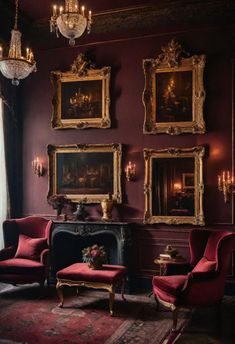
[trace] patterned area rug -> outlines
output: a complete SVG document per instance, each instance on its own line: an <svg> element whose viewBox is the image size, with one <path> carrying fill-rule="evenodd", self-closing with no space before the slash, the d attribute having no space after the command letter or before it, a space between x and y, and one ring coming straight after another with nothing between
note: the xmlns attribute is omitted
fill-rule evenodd
<svg viewBox="0 0 235 344"><path fill-rule="evenodd" d="M125 303L117 293L116 297L114 311L116 316L110 317L108 310L108 293L85 289L79 290L79 295L77 296L74 289L69 288L65 290L65 301L63 309L58 307L58 299L56 293L55 288L44 288L43 295L40 296L40 289L36 286L12 287L8 287L4 290L0 284L0 344L7 344L123 344L127 343L144 344L174 344L181 332L188 322L191 315L188 311L179 313L179 325L180 331L171 333L172 320L171 312L163 309L156 311L156 305L153 298L150 299L147 295L126 295L127 300Z"/></svg>

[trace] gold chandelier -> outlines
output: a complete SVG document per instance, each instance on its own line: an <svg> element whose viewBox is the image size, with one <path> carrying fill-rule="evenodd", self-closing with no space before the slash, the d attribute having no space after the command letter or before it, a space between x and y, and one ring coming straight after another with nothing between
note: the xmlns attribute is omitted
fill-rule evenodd
<svg viewBox="0 0 235 344"><path fill-rule="evenodd" d="M26 56L22 56L21 47L21 33L18 29L18 0L16 0L15 3L16 9L14 29L11 32L11 38L9 51L7 57L3 57L3 49L0 45L0 70L5 77L12 80L12 84L16 86L19 85L20 79L26 78L32 71L36 72L36 63L34 60L34 56L32 50L28 48L26 50Z"/></svg>
<svg viewBox="0 0 235 344"><path fill-rule="evenodd" d="M90 33L92 20L91 15L91 11L88 12L88 16L85 11L85 7L83 5L80 9L78 0L65 0L65 9L61 6L53 5L53 13L50 20L50 32L56 32L58 38L58 30L65 37L69 39L70 46L75 46L75 39L79 37L87 30L88 33Z"/></svg>

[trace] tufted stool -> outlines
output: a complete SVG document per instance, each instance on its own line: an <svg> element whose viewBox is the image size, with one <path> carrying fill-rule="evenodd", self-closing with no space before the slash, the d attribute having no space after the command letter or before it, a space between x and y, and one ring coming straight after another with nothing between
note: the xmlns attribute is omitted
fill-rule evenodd
<svg viewBox="0 0 235 344"><path fill-rule="evenodd" d="M115 290L117 285L121 284L121 295L123 300L125 300L124 295L124 291L126 272L126 267L117 265L103 265L101 270L94 270L88 267L88 263L75 263L57 272L57 282L56 286L57 292L61 302L59 306L63 307L64 300L63 293L63 286L74 286L76 287L83 286L88 288L103 289L107 290L109 293L109 306L110 314L113 315L113 306L115 295Z"/></svg>

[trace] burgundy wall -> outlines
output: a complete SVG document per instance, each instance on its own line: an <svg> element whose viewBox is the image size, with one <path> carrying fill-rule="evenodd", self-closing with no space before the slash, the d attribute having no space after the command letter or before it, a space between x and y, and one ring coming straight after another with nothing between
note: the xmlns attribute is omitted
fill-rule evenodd
<svg viewBox="0 0 235 344"><path fill-rule="evenodd" d="M204 201L205 220L207 225L233 224L233 203L224 204L222 193L217 190L217 174L224 169L232 169L232 157L233 153L232 140L232 59L234 55L232 48L232 31L228 28L196 28L176 33L160 34L117 41L109 41L84 47L67 48L38 52L36 55L38 72L31 76L22 83L21 91L23 126L23 215L36 214L46 216L55 215L53 209L47 204L48 174L38 179L33 173L31 166L32 159L36 156L42 157L47 167L47 144L100 143L110 143L117 142L123 144L123 170L129 159L137 164L137 180L133 182L126 182L123 174L122 181L123 203L114 210L114 217L123 221L140 222L135 227L134 243L137 273L141 276L148 276L155 272L154 258L161 252L168 243L173 244L183 256L188 256L188 238L189 226L143 225L144 199L143 187L144 179L144 171L143 148L150 148L160 149L171 146L180 147L190 147L203 144L206 148L206 155L204 161L204 182L205 186ZM174 37L192 54L205 54L207 58L204 81L206 92L206 99L204 113L207 132L203 135L196 135L186 134L178 136L160 135L143 135L144 107L142 103L142 94L144 87L144 76L142 66L142 59L156 57L160 52L161 47L167 44ZM50 71L55 70L66 71L79 53L88 50L95 56L98 67L112 66L111 95L111 115L112 129L62 130L51 130L51 110L52 88L50 82ZM100 205L89 205L86 210L93 216L100 219Z"/></svg>
<svg viewBox="0 0 235 344"><path fill-rule="evenodd" d="M121 219L129 221L142 221L144 208L144 196L143 192L144 172L143 148L188 147L203 144L206 148L206 156L204 160L204 181L205 185L204 202L206 224L232 223L232 204L224 204L222 195L217 189L217 174L223 169L231 169L232 161L232 55L229 30L223 29L212 28L186 31L173 35L191 54L206 54L207 58L205 73L206 100L204 114L206 123L207 133L203 135L196 135L186 134L178 136L160 135L143 135L144 107L142 103L142 94L144 87L144 76L141 62L145 58L156 57L160 52L160 48L168 43L173 38L172 34L158 35L113 42L111 41L86 47L74 48L69 47L47 51L41 51L36 54L38 72L26 79L21 90L23 125L23 191L23 214L41 214L46 215L53 214L53 210L48 206L46 200L48 184L48 175L38 178L33 173L31 166L32 159L36 156L40 156L47 167L47 157L46 148L48 144L93 143L107 143L118 142L123 144L123 167L130 159L137 163L137 181L129 182L122 178L123 203L119 208ZM55 70L67 71L78 53L89 50L96 58L97 65L101 67L106 65L112 67L111 96L111 111L112 129L65 130L51 130L51 110L52 88L50 82L50 71ZM99 206L88 206L88 211L98 216Z"/></svg>

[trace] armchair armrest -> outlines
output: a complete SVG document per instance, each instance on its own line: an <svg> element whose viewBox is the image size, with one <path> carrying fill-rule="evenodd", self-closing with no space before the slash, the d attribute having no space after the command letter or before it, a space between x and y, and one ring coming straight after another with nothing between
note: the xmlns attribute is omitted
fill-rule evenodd
<svg viewBox="0 0 235 344"><path fill-rule="evenodd" d="M0 251L0 261L2 261L8 259L13 258L15 254L15 248L13 246L9 246L9 247L4 248L1 250Z"/></svg>
<svg viewBox="0 0 235 344"><path fill-rule="evenodd" d="M50 258L49 249L48 248L44 249L41 253L40 258L40 262L45 265L48 266L49 266L50 262Z"/></svg>
<svg viewBox="0 0 235 344"><path fill-rule="evenodd" d="M211 270L213 271L201 272L189 272L188 275L188 279L199 280L206 280L214 278L218 276L218 271L216 270Z"/></svg>
<svg viewBox="0 0 235 344"><path fill-rule="evenodd" d="M184 286L182 290L185 291L188 289L194 284L196 285L197 283L204 282L209 282L214 280L218 275L218 271L216 270L212 270L214 271L206 272L190 272L189 271L187 280L185 282Z"/></svg>

